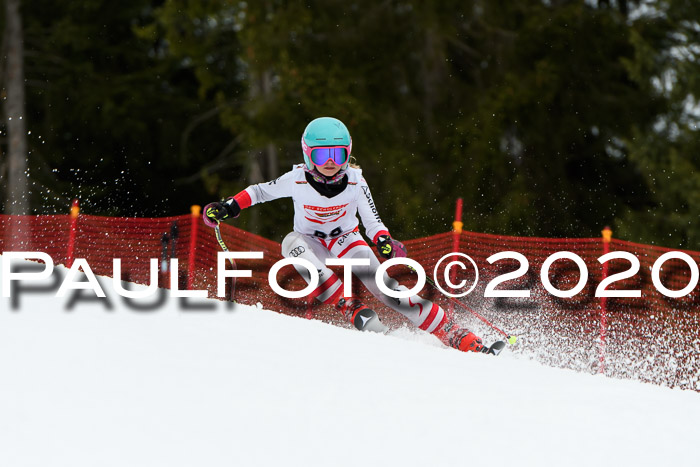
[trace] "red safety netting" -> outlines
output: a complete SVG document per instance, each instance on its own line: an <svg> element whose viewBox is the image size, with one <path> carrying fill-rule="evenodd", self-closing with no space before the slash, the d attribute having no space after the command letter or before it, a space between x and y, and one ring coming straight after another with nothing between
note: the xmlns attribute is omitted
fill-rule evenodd
<svg viewBox="0 0 700 467"><path fill-rule="evenodd" d="M479 275L474 290L459 301L509 333L520 337L512 351L552 365L700 390L700 341L699 296L697 287L681 298L670 298L660 293L652 279L653 264L669 249L614 240L606 245L601 238L558 239L511 237L465 232L455 234L451 232L405 242L410 256L423 266L428 276L432 278L435 266L444 255L458 250L475 260ZM212 230L206 227L198 216L189 215L164 218L123 218L92 216L12 216L0 215L0 251L41 251L49 254L56 264L67 264L74 258L85 258L95 275L113 276L112 258L122 259L122 277L138 283L149 283L149 259L159 259L161 287L169 287L170 272L161 260L178 259L178 288L206 289L213 298L217 290L217 254L220 250ZM238 303L255 304L287 314L319 319L347 327L333 308L304 299L287 299L274 293L268 283L268 270L280 258L280 244L228 225L221 225L222 236L230 251L263 251L262 260L238 260L238 269L251 269L253 277L237 279L234 298ZM540 272L549 255L564 251L574 253L583 260L589 277L583 290L570 298L560 298L545 290ZM631 252L640 262L640 270L631 277L614 283L608 289L641 291L640 298L596 298L596 290L604 276L604 266L597 259L607 251ZM431 286L427 285L421 295L438 302L458 320L490 341L502 337L462 307L456 308ZM551 265L547 277L552 286L560 290L572 289L578 282L581 274L579 266L569 259L560 259ZM681 290L691 281L691 269L683 260L673 259L665 262L658 275L662 285L671 290ZM378 312L384 321L394 327L403 325L405 320L369 295L358 280L353 282L353 292ZM290 265L278 274L278 284L289 290L298 290L307 286ZM530 297L485 297L486 286L495 279L502 282L495 290L529 290ZM449 275L455 285L463 281L467 287L475 281L474 269L453 267ZM415 283L416 274L403 266L390 268L390 274L409 287ZM514 259L504 259L490 263L486 259L499 252L518 252L527 259L527 268ZM628 260L617 259L607 263L607 276L626 271L631 266ZM442 263L435 276L444 285L444 268L456 257ZM505 275L520 268L517 277L503 281ZM685 251L697 265L700 253Z"/></svg>

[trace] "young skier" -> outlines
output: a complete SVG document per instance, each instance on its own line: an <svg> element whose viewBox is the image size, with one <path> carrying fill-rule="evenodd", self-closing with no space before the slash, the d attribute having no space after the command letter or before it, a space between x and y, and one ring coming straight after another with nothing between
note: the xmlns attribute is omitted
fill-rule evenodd
<svg viewBox="0 0 700 467"><path fill-rule="evenodd" d="M393 298L382 293L375 283L375 274L380 262L359 232L358 212L362 220L366 235L376 244L379 255L386 259L406 256L406 249L402 243L392 238L388 230L379 217L368 186L359 167L350 164L352 141L346 126L339 120L329 117L321 117L310 122L304 132L301 140L304 162L275 180L250 186L234 196L205 206L203 217L206 225L214 228L221 220L237 217L242 210L256 204L291 196L294 206L294 230L284 238L281 248L283 256L303 258L311 262L319 272L319 285L311 295L320 301L336 307L357 329L384 332L388 328L381 323L376 313L358 300L343 296L343 284L337 275L325 265L326 258L367 258L370 262L369 266L353 266L353 272L371 293L387 306L401 313L419 328L433 334L445 344L462 351L489 352L478 336L450 321L441 307L417 295L404 299ZM385 274L384 282L390 290L404 291L408 289ZM308 283L311 277L306 269L299 267L298 271Z"/></svg>

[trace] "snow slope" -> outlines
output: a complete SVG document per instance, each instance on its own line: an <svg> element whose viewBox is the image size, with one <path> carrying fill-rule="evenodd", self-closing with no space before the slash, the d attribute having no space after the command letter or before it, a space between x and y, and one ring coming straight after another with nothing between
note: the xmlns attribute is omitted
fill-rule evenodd
<svg viewBox="0 0 700 467"><path fill-rule="evenodd" d="M622 466L699 465L696 443L699 438L700 394L546 367L506 352L499 357L465 354L443 347L429 335L404 329L387 336L362 333L242 305L231 308L220 302L207 303L212 309L195 311L173 298L144 312L125 305L112 289L108 278L100 278L108 299L74 300L56 298L54 291L20 291L18 303L4 297L0 301L0 467L49 466L374 466L511 465Z"/></svg>

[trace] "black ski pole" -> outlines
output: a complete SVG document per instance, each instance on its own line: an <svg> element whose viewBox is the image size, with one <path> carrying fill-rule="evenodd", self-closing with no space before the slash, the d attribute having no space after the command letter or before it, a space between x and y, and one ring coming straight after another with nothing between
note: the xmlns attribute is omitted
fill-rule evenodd
<svg viewBox="0 0 700 467"><path fill-rule="evenodd" d="M179 234L179 229L176 221L172 223L170 231L171 243L171 252L170 257L172 258L176 258L176 247L177 241Z"/></svg>
<svg viewBox="0 0 700 467"><path fill-rule="evenodd" d="M499 328L494 325L484 317L480 314L463 303L457 300L454 297L444 296L454 304L460 307L469 312L475 316L487 325L504 336L505 336L509 344L515 344L517 340L517 336L513 336L505 332ZM426 276L426 282L436 289L437 291L442 292L435 282L430 278ZM408 267L415 272L415 269Z"/></svg>

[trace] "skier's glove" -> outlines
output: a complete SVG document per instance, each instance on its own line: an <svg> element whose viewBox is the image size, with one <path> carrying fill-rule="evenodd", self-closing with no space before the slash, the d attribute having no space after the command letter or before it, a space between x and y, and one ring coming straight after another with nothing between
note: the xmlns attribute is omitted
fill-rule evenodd
<svg viewBox="0 0 700 467"><path fill-rule="evenodd" d="M204 207L203 220L208 227L216 227L220 221L229 218L236 218L240 213L241 209L238 203L233 197L230 197L225 200L209 203Z"/></svg>
<svg viewBox="0 0 700 467"><path fill-rule="evenodd" d="M388 235L382 235L377 238L376 246L380 256L386 259L390 259L396 257L407 257L407 251L404 245L400 242L392 238Z"/></svg>

